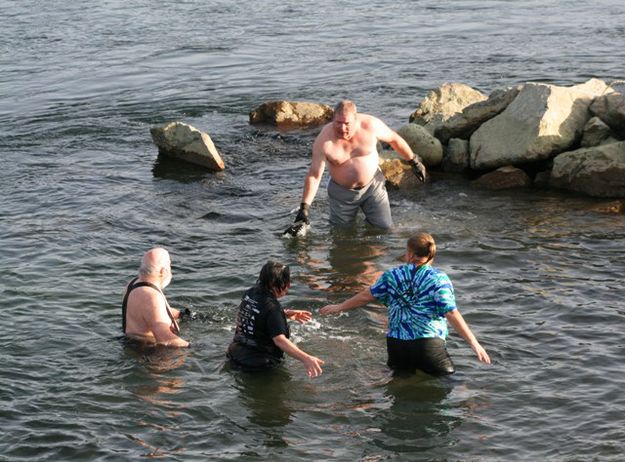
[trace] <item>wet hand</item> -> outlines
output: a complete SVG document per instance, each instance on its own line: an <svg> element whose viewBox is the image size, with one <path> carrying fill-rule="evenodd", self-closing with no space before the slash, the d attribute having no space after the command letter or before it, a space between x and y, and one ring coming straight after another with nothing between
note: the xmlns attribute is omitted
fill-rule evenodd
<svg viewBox="0 0 625 462"><path fill-rule="evenodd" d="M323 371L321 367L325 362L317 357L312 356L308 356L304 361L304 363L307 369L308 376L312 378L316 377L321 375Z"/></svg>
<svg viewBox="0 0 625 462"><path fill-rule="evenodd" d="M341 306L336 304L334 305L327 305L323 307L318 312L322 315L326 315L339 313L341 311L340 307Z"/></svg>
<svg viewBox="0 0 625 462"><path fill-rule="evenodd" d="M416 156L411 160L409 161L413 173L420 182L424 182L426 178L426 170L424 165L418 160L417 156Z"/></svg>
<svg viewBox="0 0 625 462"><path fill-rule="evenodd" d="M286 314L288 318L296 321L302 324L312 320L312 313L308 311L300 310L285 310L285 314Z"/></svg>
<svg viewBox="0 0 625 462"><path fill-rule="evenodd" d="M303 222L307 224L310 224L309 215L309 211L310 205L306 203L301 203L300 208L296 216L294 221L295 223L299 222Z"/></svg>
<svg viewBox="0 0 625 462"><path fill-rule="evenodd" d="M478 360L487 364L491 364L491 360L488 354L484 348L478 343L477 345L472 346L473 351L474 351L478 358Z"/></svg>

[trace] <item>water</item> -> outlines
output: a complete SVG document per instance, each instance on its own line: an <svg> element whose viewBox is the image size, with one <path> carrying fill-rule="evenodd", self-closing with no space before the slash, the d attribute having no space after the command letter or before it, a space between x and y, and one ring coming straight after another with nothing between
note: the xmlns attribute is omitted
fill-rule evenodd
<svg viewBox="0 0 625 462"><path fill-rule="evenodd" d="M0 338L0 460L304 460L622 460L625 439L623 386L625 237L624 217L590 211L600 200L551 192L483 192L459 178L441 178L409 194L390 193L397 228L389 233L371 232L362 223L343 233L328 229L325 191L321 190L312 209L313 229L305 239L287 242L279 238L297 206L315 132L282 133L248 126L248 112L263 101L278 98L329 103L346 96L398 129L428 91L449 80L466 83L486 92L529 80L571 85L595 76L607 81L623 78L625 7L619 2L458 1L278 2L182 1L167 5L139 0L135 2L0 2L0 142L3 172L0 187L1 297L5 322ZM311 381L299 363L290 358L278 373L251 377L224 368L224 350L231 339L237 301L269 257L291 264L295 282L283 304L315 311L328 302L342 300L397 263L407 237L417 228L436 236L440 252L436 262L454 281L461 311L493 358L493 366L480 365L461 338L452 334L448 345L459 372L447 381L424 376L393 377L386 367L383 311L373 307L292 328L298 346L326 360L324 375ZM119 343L121 290L136 271L142 252L154 245L164 245L172 252L174 281L167 291L172 305L189 307L210 315L208 322L182 323L183 335L198 346L188 351L136 352ZM215 175L159 159L149 136L150 125L180 119L210 133L226 162L226 171Z"/></svg>

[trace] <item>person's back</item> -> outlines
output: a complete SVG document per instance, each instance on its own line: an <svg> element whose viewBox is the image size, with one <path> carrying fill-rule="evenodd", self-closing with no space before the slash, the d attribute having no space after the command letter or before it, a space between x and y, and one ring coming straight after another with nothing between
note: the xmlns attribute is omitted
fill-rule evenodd
<svg viewBox="0 0 625 462"><path fill-rule="evenodd" d="M122 305L122 328L126 337L146 343L184 347L189 346L188 342L179 337L179 328L175 318L180 318L180 311L170 308L162 291L171 281L171 264L169 255L165 249L157 248L149 250L144 256L139 272L139 276L129 283L124 294Z"/></svg>

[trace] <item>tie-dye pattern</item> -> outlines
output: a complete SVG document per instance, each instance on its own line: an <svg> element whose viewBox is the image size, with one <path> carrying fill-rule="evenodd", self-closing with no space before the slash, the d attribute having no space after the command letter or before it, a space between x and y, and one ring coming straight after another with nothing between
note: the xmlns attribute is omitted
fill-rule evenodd
<svg viewBox="0 0 625 462"><path fill-rule="evenodd" d="M388 307L388 332L386 336L403 340L410 340L435 337L446 339L448 332L448 328L445 314L456 308L453 286L448 276L442 271L427 265L421 266L418 270L414 264L409 264L386 271L371 288L371 294L379 301Z"/></svg>

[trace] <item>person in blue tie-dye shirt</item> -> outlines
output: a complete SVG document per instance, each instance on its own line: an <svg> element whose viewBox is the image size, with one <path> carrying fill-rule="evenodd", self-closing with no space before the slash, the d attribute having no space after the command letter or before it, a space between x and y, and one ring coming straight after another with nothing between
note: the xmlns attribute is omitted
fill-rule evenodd
<svg viewBox="0 0 625 462"><path fill-rule="evenodd" d="M436 252L436 245L432 235L425 233L421 233L408 239L405 260L407 264L385 271L373 286L365 289L349 299L339 304L325 306L319 312L324 315L337 313L359 307L378 300L388 307L388 323L387 342L388 364L392 369L405 370L419 369L434 375L454 374L455 369L445 346L449 322L471 347L480 361L490 364L490 357L474 335L456 306L453 286L448 276L441 270L431 266Z"/></svg>

